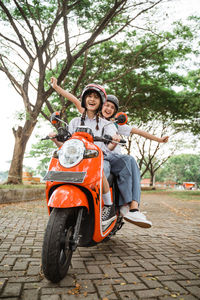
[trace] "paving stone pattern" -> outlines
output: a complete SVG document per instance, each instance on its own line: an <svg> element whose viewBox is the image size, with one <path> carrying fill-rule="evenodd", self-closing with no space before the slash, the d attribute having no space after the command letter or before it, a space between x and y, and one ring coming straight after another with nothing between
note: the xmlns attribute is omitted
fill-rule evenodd
<svg viewBox="0 0 200 300"><path fill-rule="evenodd" d="M172 299L187 300L200 299L200 209L198 201L175 200L166 195L150 194L143 194L141 209L147 212L148 218L152 220L154 226L150 229L142 229L126 222L120 232L109 241L90 248L78 248L73 256L72 265L67 276L58 284L52 284L44 278L41 268L41 252L44 230L48 220L47 210L45 201L32 201L15 204L0 205L0 298L6 300L67 300L82 299L93 300L100 299L104 300L125 299Z"/></svg>

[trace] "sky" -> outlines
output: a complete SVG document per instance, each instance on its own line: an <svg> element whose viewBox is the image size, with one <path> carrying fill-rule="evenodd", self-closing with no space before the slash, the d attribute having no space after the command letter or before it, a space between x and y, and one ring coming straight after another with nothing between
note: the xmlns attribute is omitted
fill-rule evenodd
<svg viewBox="0 0 200 300"><path fill-rule="evenodd" d="M0 120L1 136L2 144L1 142L0 159L0 171L4 171L8 170L10 165L9 161L11 161L14 147L14 137L12 132L12 128L17 125L16 118L16 112L23 111L23 105L21 97L19 96L11 85L6 78L6 76L0 71L0 79L1 101L1 108L2 114ZM198 13L200 16L200 0L171 0L169 5L170 7L166 12L169 16L169 21L177 19L186 19L189 15ZM38 142L35 136L38 132L41 135L46 136L51 128L47 125L46 121L42 128L34 130L33 134L28 143L26 151L27 153L31 148L31 144ZM30 159L25 159L23 164L33 167L35 166L35 161Z"/></svg>

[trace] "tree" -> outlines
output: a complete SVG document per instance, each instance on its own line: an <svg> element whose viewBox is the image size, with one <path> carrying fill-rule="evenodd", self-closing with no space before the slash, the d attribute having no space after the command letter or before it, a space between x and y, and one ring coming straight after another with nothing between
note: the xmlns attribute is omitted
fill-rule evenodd
<svg viewBox="0 0 200 300"><path fill-rule="evenodd" d="M174 34L164 32L155 38L155 34L148 33L138 37L137 44L135 40L136 31L130 32L125 35L124 41L107 41L93 47L77 60L68 74L68 78L64 80L62 86L78 96L80 96L83 86L90 82L99 82L105 85L108 93L115 93L120 99L121 108L128 112L131 120L137 124L139 119L145 123L152 120L162 120L166 126L167 122L172 126L177 119L187 120L192 117L199 114L200 105L198 96L193 97L193 92L176 92L172 89L171 84L187 88L191 86L187 77L174 72L167 71L180 59L187 59L187 55L191 53L192 49L188 46L187 42L193 37L188 27L179 24L174 30ZM153 142L146 148L148 142L141 139L141 143L145 144L145 150L140 157L140 161L142 176L149 171L153 180L155 174L160 167L169 157L165 157L161 160L158 156L160 152L160 146L153 150L156 152L152 154L152 146ZM43 106L42 115L49 121L49 114L55 110L60 110L62 118L66 121L70 121L71 118L75 116L77 110L71 110L70 103L54 92L51 99L46 101L46 106ZM62 60L49 76L59 74ZM185 46L180 44L180 40L184 38L185 42ZM151 129L148 122L147 131ZM169 152L171 156L173 152L171 148ZM175 43L177 38L179 38L179 43Z"/></svg>
<svg viewBox="0 0 200 300"><path fill-rule="evenodd" d="M141 124L137 126L139 128L156 136L162 137L163 136L169 135L170 138L167 144L158 143L154 141L144 138L138 135L133 135L128 139L129 141L126 148L127 153L134 156L138 163L139 168L141 172L141 177L143 177L147 172L150 176L150 185L154 187L155 181L156 173L168 160L176 151L181 149L182 145L179 139L175 136L172 128L168 122L159 122L155 120L146 124ZM173 136L173 138L170 137Z"/></svg>
<svg viewBox="0 0 200 300"><path fill-rule="evenodd" d="M139 119L146 122L156 117L164 120L167 118L177 122L180 120L192 124L194 119L199 116L200 105L199 98L200 92L198 88L194 91L191 87L191 76L180 74L178 67L172 71L175 65L180 65L184 61L185 64L191 62L190 55L199 53L193 49L193 42L197 36L192 31L194 24L186 25L178 23L171 32L160 32L156 34L152 32L137 33L135 29L128 32L123 32L123 38L121 41L113 40L106 41L93 47L75 62L73 67L68 74L69 76L62 82L62 87L70 91L78 97L80 96L82 88L89 82L98 82L106 87L107 92L116 94L120 100L120 108L128 113L132 119ZM56 108L62 111L62 116L66 121L69 114L67 108L71 104L61 97L55 94L50 101L46 101L47 107L43 107L42 115L48 120L49 114ZM59 64L53 71L57 77L60 73ZM175 91L174 86L181 88L180 92ZM62 66L63 61L59 62Z"/></svg>
<svg viewBox="0 0 200 300"><path fill-rule="evenodd" d="M15 0L13 1L5 0L0 2L1 23L2 29L0 35L0 45L1 49L0 62L0 70L5 73L16 91L22 98L26 115L23 126L18 126L18 128L13 130L15 141L13 156L8 177L8 183L21 183L22 179L22 171L23 159L27 143L34 129L43 105L54 90L48 84L49 78L46 74L47 70L54 68L56 62L60 57L64 57L63 63L59 66L60 70L58 79L58 83L62 82L69 72L74 64L87 50L95 45L112 38L124 30L125 27L130 25L138 16L152 8L163 0L147 2L120 0L112 1L108 0L100 1L79 0L75 1L55 0L48 1L44 0L21 1ZM76 32L74 32L73 28L76 28Z"/></svg>
<svg viewBox="0 0 200 300"><path fill-rule="evenodd" d="M191 112L196 111L196 112L187 119L183 120L178 120L180 121L175 124L177 130L181 130L186 132L190 131L191 132L195 135L199 135L200 131L200 124L199 107L199 103L200 103L199 99L200 81L200 69L199 66L197 70L193 70L188 72L186 80L188 81L188 89L190 90L184 91L185 97L186 98L187 97L191 99L191 103L190 100L187 105L185 102L184 108L189 109L191 109ZM195 103L193 100L195 97L197 100Z"/></svg>
<svg viewBox="0 0 200 300"><path fill-rule="evenodd" d="M157 178L159 179L166 180L173 180L178 183L181 184L188 181L191 182L196 182L199 186L200 184L200 155L198 154L182 154L174 156L173 156L169 158L165 165L161 168Z"/></svg>

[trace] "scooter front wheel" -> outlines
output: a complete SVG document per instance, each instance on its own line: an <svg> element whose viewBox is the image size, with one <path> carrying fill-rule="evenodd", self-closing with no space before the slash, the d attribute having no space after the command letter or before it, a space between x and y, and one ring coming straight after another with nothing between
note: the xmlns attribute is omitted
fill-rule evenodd
<svg viewBox="0 0 200 300"><path fill-rule="evenodd" d="M73 252L70 245L70 241L72 238L74 231L75 223L76 225L77 209L75 208L54 208L50 215L48 223L46 229L43 242L42 255L42 266L43 272L46 278L52 282L56 283L63 279L67 273L70 265Z"/></svg>

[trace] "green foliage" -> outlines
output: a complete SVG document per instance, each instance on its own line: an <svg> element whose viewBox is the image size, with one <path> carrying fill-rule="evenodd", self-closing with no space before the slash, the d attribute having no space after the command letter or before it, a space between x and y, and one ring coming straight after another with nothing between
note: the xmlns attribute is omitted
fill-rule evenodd
<svg viewBox="0 0 200 300"><path fill-rule="evenodd" d="M46 141L40 141L37 143L32 145L32 147L28 155L28 157L39 159L39 162L37 166L36 167L37 173L41 175L42 176L44 176L47 171L51 156L53 152L56 148L52 141L48 140L44 140Z"/></svg>
<svg viewBox="0 0 200 300"><path fill-rule="evenodd" d="M26 117L25 118L26 114L24 111L16 111L15 114L15 119L20 120L18 121L23 121Z"/></svg>
<svg viewBox="0 0 200 300"><path fill-rule="evenodd" d="M105 16L106 12L107 12L113 7L116 5L116 2L109 0L104 1L100 0L91 1L87 0L81 0L77 6L75 7L74 14L78 16L77 21L78 25L83 28L87 30L88 30L95 27L96 21L100 22ZM123 18L121 14L116 16L112 19L111 26L107 26L107 31L110 33L114 31L116 31L119 26L123 24L125 16ZM123 1L122 3L121 7L123 5Z"/></svg>
<svg viewBox="0 0 200 300"><path fill-rule="evenodd" d="M199 55L197 47L193 49L193 41L198 42L199 17L191 17L187 24L176 22L172 30L164 32L153 32L149 27L149 32L134 29L130 31L130 27L124 28L116 38L114 34L131 16L129 12L137 8L137 2L115 1L107 0L99 1L82 0L76 4L74 1L60 2L55 0L47 1L32 0L28 2L23 0L20 3L21 10L11 1L3 1L16 19L23 20L24 16L29 20L33 20L37 25L37 38L39 43L40 37L43 43L50 27L44 30L46 24L51 24L57 14L65 7L69 28L74 25L82 33L84 29L89 33L104 20L108 11L115 7L115 13L102 33L101 39L113 34L113 38L91 47L87 56L86 65L83 76L78 84L78 80L83 70L85 59L85 52L74 61L62 85L66 89L72 92L79 98L84 86L90 82L97 82L106 86L107 92L115 94L119 97L121 109L128 112L133 119L139 118L145 122L155 118L161 119L170 118L174 120L190 120L190 128L194 133L199 132L199 126L192 126L192 120L198 119L198 113L200 108L198 71L189 72L187 76L183 76L179 71L192 54ZM75 116L75 111L71 110L69 104L54 93L50 100L53 111L58 110L65 111L62 116L64 120L68 121ZM44 90L48 91L51 76L59 77L66 65L67 61L65 55L63 59L50 67L46 73ZM82 42L70 51L73 58L83 46ZM43 105L43 112L49 117L50 113L46 105ZM48 47L52 57L58 50L57 46L53 51ZM176 92L173 88L174 86L183 88L181 92ZM32 42L27 41L30 48ZM52 41L56 37L52 35ZM182 129L184 124L180 124ZM60 22L57 26L61 26Z"/></svg>
<svg viewBox="0 0 200 300"><path fill-rule="evenodd" d="M198 88L195 94L191 89L192 85L192 81L197 80L197 73L184 76L177 72L171 70L175 63L183 59L187 60L187 55L193 50L182 42L175 42L178 38L186 41L191 40L193 36L188 27L179 25L173 34L165 32L156 37L154 34L146 34L141 37L136 34L135 30L127 33L122 41L108 41L94 47L90 51L87 57L87 65L84 77L83 77L75 95L79 97L84 86L90 82L94 82L102 84L106 86L107 93L114 93L119 97L121 109L128 112L133 119L139 118L146 123L153 118L171 118L172 120L187 119L192 119L197 116L200 109L199 92ZM71 91L77 80L82 70L84 61L84 55L77 60L64 83L64 88ZM181 87L185 89L180 92L176 92L171 86ZM59 97L55 96L51 103L58 103ZM164 48L163 46L165 42L169 43Z"/></svg>
<svg viewBox="0 0 200 300"><path fill-rule="evenodd" d="M200 155L190 154L182 154L180 155L174 156L168 159L168 160L163 167L161 167L160 171L157 172L156 180L161 181L168 180L172 180L180 184L184 182L196 182L199 186L200 184Z"/></svg>
<svg viewBox="0 0 200 300"><path fill-rule="evenodd" d="M40 21L47 24L55 17L55 12L57 9L57 1L55 0L43 0L41 1L37 0L33 0L29 1L21 0L19 4L21 8L21 10L19 10L12 1L6 0L8 1L3 1L5 4L7 8L15 19L21 20L22 19L22 15L21 11L22 10L27 19ZM2 16L6 16L3 13Z"/></svg>
<svg viewBox="0 0 200 300"><path fill-rule="evenodd" d="M86 67L84 75L80 83L73 92L79 98L82 90L88 83L95 82L105 86L108 94L116 94L120 100L120 109L126 111L133 120L139 119L145 122L154 119L170 119L174 121L180 120L189 121L192 132L199 132L199 126L194 129L193 122L194 118L198 118L200 109L200 103L199 99L200 93L199 86L194 90L194 86L198 81L199 71L190 71L186 76L181 74L178 70L181 61L186 61L190 58L187 56L193 53L192 45L192 41L195 37L189 26L178 23L173 32L163 32L158 35L148 33L141 36L134 30L123 34L123 38L119 41L114 40L110 40L91 48L87 56ZM84 61L84 55L82 55L74 64L69 73L62 86L67 90L72 92L83 69ZM51 103L57 105L61 110L60 98L55 93ZM62 68L64 61L61 61L60 66L56 71L59 75L59 68ZM180 92L174 90L174 86L182 88ZM66 115L70 116L70 111L66 111ZM183 123L179 129L183 129Z"/></svg>

